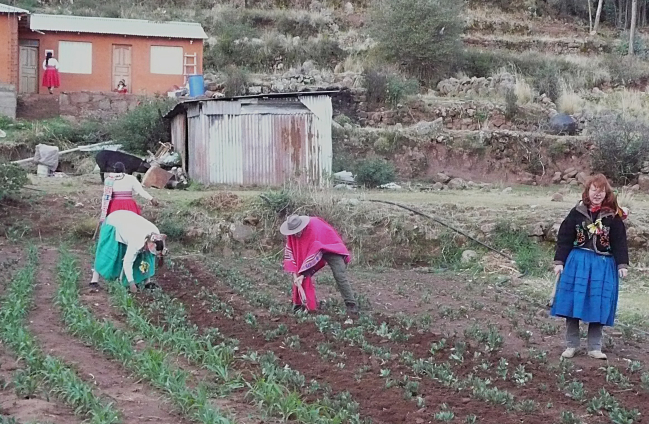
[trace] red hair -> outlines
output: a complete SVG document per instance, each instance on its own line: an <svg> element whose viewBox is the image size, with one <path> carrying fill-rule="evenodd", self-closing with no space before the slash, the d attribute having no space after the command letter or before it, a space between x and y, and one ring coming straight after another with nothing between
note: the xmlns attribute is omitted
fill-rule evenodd
<svg viewBox="0 0 649 424"><path fill-rule="evenodd" d="M591 206L589 195L589 191L592 186L605 190L605 197L601 205L602 209L609 209L614 212L617 212L619 208L617 202L616 196L607 178L602 174L596 174L586 181L584 190L582 194L582 201L587 207Z"/></svg>

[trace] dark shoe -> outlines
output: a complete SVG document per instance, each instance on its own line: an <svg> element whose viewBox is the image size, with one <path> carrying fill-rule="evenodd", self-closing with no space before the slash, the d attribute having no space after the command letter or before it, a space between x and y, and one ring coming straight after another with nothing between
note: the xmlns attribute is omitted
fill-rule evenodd
<svg viewBox="0 0 649 424"><path fill-rule="evenodd" d="M146 284L145 284L144 288L148 290L151 290L160 289L160 285L159 287L156 283L150 282Z"/></svg>
<svg viewBox="0 0 649 424"><path fill-rule="evenodd" d="M306 309L303 305L293 304L293 313L296 313L300 311L305 311Z"/></svg>
<svg viewBox="0 0 649 424"><path fill-rule="evenodd" d="M348 314L352 314L356 315L359 313L359 309L357 304L355 303L346 303L346 310Z"/></svg>
<svg viewBox="0 0 649 424"><path fill-rule="evenodd" d="M97 282L90 282L89 287L91 292L98 292L100 288L99 283Z"/></svg>

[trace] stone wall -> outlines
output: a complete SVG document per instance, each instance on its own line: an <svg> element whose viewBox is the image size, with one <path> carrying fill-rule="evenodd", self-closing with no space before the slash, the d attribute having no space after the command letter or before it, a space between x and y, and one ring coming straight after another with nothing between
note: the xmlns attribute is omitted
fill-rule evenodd
<svg viewBox="0 0 649 424"><path fill-rule="evenodd" d="M59 105L60 115L77 118L96 118L109 119L134 109L145 99L141 96L132 94L123 94L111 92L63 92L59 98Z"/></svg>
<svg viewBox="0 0 649 424"><path fill-rule="evenodd" d="M17 98L15 89L13 85L0 84L0 115L9 117L13 119L16 119Z"/></svg>
<svg viewBox="0 0 649 424"><path fill-rule="evenodd" d="M569 39L547 39L528 37L518 39L514 38L510 39L502 38L497 39L485 37L472 36L470 35L463 38L464 44L468 46L492 49L508 50L521 52L530 51L540 51L558 55L571 54L595 54L610 53L613 49L611 45L603 41L592 39L577 40Z"/></svg>

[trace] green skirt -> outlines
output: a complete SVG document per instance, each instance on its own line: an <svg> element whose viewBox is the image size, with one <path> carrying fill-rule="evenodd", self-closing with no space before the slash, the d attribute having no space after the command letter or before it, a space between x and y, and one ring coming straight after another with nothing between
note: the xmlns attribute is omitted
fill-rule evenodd
<svg viewBox="0 0 649 424"><path fill-rule="evenodd" d="M115 227L107 224L103 224L100 229L100 234L96 249L94 268L105 280L113 280L119 278L123 268L123 262L127 247L125 244L121 243L116 240L116 231ZM139 284L151 277L155 274L155 256L147 251L139 253L133 265L133 275L135 283ZM123 275L121 281L124 286L128 286L128 281Z"/></svg>

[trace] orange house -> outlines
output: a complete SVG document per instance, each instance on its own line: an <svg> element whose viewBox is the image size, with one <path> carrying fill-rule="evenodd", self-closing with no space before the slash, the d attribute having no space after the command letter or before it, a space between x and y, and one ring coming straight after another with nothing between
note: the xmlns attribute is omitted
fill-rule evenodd
<svg viewBox="0 0 649 424"><path fill-rule="evenodd" d="M186 85L188 75L202 74L203 54L203 42L207 37L200 24L180 22L157 22L142 20L36 14L29 15L24 13L6 13L9 29L18 28L18 43L5 52L6 47L0 41L0 58L7 57L12 65L10 71L0 71L0 83L7 81L16 86L19 94L47 93L47 88L41 85L44 59L47 52L51 51L58 62L61 85L58 90L69 92L82 91L115 91L120 80L125 80L128 93L143 94L165 93L176 86ZM0 37L3 26L0 20ZM0 4L0 12L4 5Z"/></svg>
<svg viewBox="0 0 649 424"><path fill-rule="evenodd" d="M19 24L27 24L28 11L0 3L0 84L8 84L17 87L19 80Z"/></svg>

